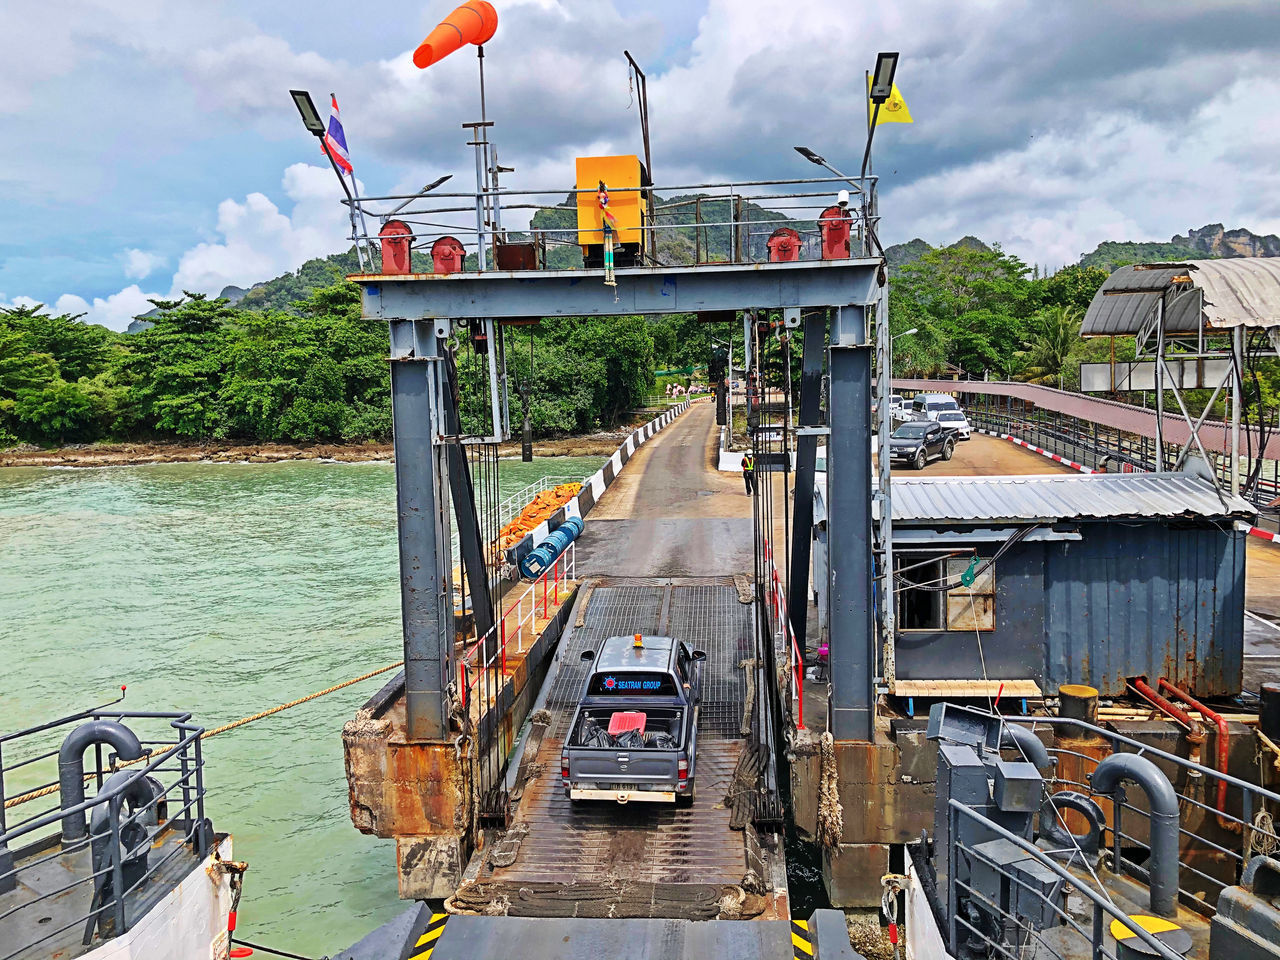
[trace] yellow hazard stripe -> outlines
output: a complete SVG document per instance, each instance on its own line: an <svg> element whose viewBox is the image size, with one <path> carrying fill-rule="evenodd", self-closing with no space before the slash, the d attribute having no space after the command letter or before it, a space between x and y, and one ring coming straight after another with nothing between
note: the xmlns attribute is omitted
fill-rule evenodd
<svg viewBox="0 0 1280 960"><path fill-rule="evenodd" d="M799 960L814 957L814 949L808 937L808 924L804 921L792 921L793 927L791 935L795 957Z"/></svg>
<svg viewBox="0 0 1280 960"><path fill-rule="evenodd" d="M409 960L429 960L437 941L444 931L445 924L449 914L437 913L432 915L425 931L418 939L415 946L418 952L411 954Z"/></svg>

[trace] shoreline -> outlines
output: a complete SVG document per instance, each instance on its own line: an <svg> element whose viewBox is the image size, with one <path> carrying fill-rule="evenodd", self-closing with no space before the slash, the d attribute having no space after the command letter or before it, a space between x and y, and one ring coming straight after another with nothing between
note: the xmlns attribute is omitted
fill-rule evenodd
<svg viewBox="0 0 1280 960"><path fill-rule="evenodd" d="M228 443L186 444L175 442L140 442L78 445L53 449L20 449L0 450L0 467L97 467L187 463L271 463L321 460L356 463L394 460L393 444L387 443L299 445L268 443ZM585 456L608 457L628 436L630 431L615 431L533 442L534 458ZM499 445L499 457L520 457L522 445L517 441Z"/></svg>

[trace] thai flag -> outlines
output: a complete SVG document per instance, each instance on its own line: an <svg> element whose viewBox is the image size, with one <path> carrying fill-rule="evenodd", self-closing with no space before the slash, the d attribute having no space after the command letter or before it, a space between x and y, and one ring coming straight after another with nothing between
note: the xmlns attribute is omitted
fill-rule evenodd
<svg viewBox="0 0 1280 960"><path fill-rule="evenodd" d="M349 175L353 175L353 167L349 157L343 128L340 120L339 109L335 95L331 94L331 115L329 121L328 130L323 140L323 147L339 168Z"/></svg>

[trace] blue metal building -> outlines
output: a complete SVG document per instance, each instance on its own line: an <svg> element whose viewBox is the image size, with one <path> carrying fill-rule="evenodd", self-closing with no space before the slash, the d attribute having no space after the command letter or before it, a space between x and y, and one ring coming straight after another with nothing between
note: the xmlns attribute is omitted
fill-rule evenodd
<svg viewBox="0 0 1280 960"><path fill-rule="evenodd" d="M1241 691L1246 537L1236 524L1255 515L1248 502L1222 494L1204 476L1186 473L893 479L892 502L898 631L896 645L896 680L1033 681L1048 696L1062 683L1087 683L1106 695L1121 695L1130 676L1165 677L1197 696L1233 695Z"/></svg>

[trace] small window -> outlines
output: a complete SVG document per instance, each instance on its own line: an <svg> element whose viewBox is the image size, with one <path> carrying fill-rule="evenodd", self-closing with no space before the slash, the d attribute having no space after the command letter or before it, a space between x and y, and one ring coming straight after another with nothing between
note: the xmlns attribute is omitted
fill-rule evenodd
<svg viewBox="0 0 1280 960"><path fill-rule="evenodd" d="M942 610L943 591L916 589L910 585L938 585L942 576L942 560L929 559L920 555L903 554L898 557L896 563L901 581L896 584L898 615L898 627L903 630L930 630L935 631L943 629Z"/></svg>
<svg viewBox="0 0 1280 960"><path fill-rule="evenodd" d="M922 554L900 554L894 559L900 580L895 584L898 628L902 630L972 632L995 630L995 588L994 565L988 566L969 588L959 583L960 576L969 568L970 558L932 559ZM956 583L955 587L947 591L935 589L945 583Z"/></svg>
<svg viewBox="0 0 1280 960"><path fill-rule="evenodd" d="M958 585L946 593L946 629L952 631L994 631L995 584L994 567L992 563L978 574L972 586ZM948 582L956 582L969 566L970 560L966 558L952 558L947 561ZM978 563L981 570L983 561Z"/></svg>

